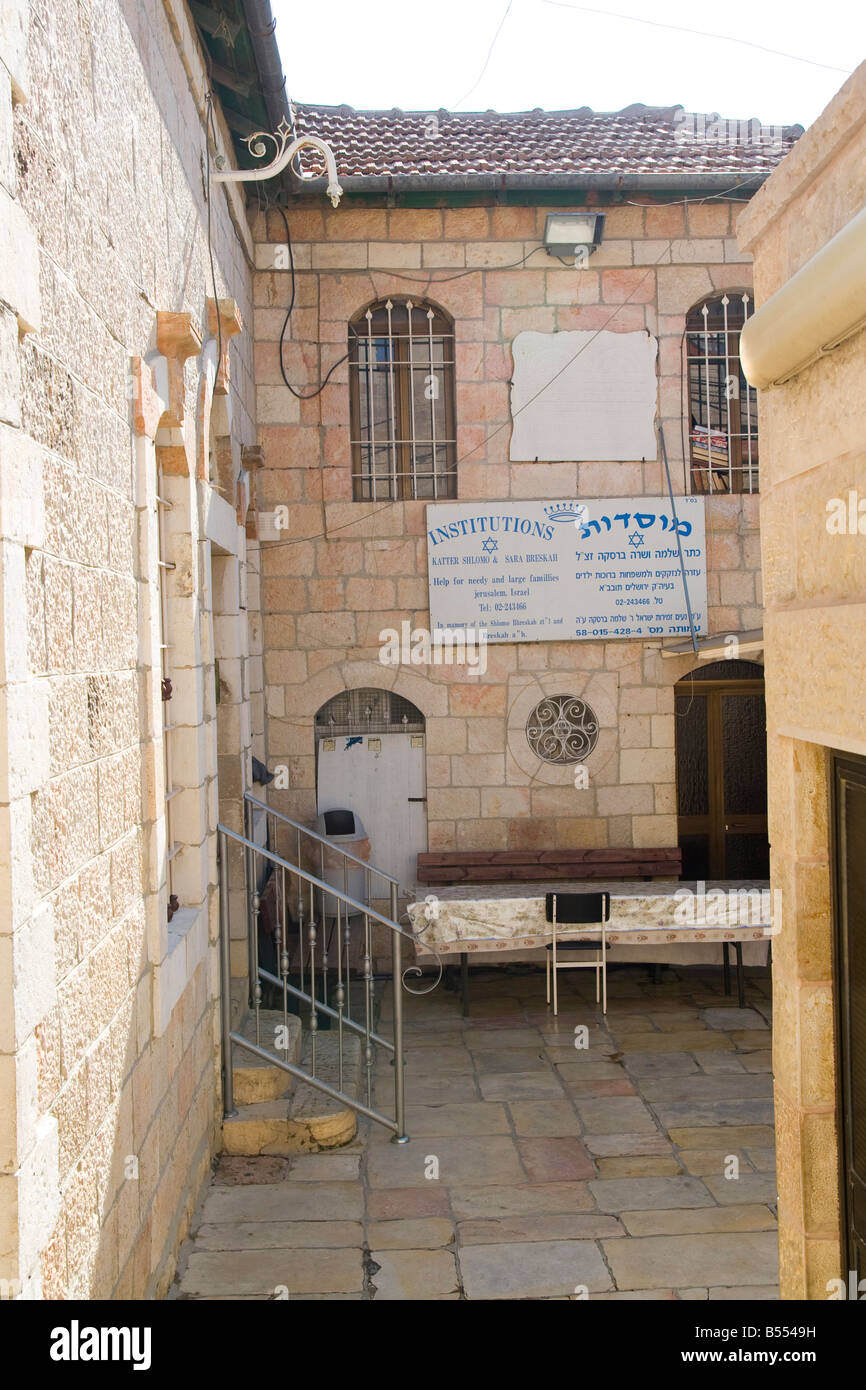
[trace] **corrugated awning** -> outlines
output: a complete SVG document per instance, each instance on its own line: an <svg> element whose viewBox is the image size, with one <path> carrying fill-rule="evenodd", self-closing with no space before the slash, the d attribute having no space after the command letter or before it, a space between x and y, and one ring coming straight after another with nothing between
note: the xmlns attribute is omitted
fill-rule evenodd
<svg viewBox="0 0 866 1390"><path fill-rule="evenodd" d="M696 655L699 660L723 659L731 654L732 638L736 640L736 656L744 656L762 651L764 646L763 629L759 628L733 633L723 633L697 639L697 651L689 639L661 647L661 656L669 658Z"/></svg>

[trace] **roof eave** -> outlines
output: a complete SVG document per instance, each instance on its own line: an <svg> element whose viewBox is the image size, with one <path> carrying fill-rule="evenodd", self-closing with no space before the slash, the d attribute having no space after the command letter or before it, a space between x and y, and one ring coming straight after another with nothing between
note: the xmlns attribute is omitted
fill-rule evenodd
<svg viewBox="0 0 866 1390"><path fill-rule="evenodd" d="M511 190L532 191L561 190L618 192L623 191L670 192L700 191L711 193L755 192L769 176L770 170L762 172L708 171L692 171L649 173L624 173L612 171L549 173L449 174L341 175L340 182L345 193L387 194L409 192L475 192L488 194ZM325 177L293 179L292 186L294 193L321 196L326 191Z"/></svg>

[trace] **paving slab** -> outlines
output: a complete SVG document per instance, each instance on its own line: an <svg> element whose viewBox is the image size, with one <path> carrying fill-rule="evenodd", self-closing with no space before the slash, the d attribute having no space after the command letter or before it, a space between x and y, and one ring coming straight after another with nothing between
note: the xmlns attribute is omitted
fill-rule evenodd
<svg viewBox="0 0 866 1390"><path fill-rule="evenodd" d="M459 1259L464 1289L469 1299L530 1299L573 1295L575 1288L586 1288L591 1293L612 1288L610 1276L596 1244L592 1241L561 1240L468 1246L460 1250ZM616 1239L608 1243L615 1247Z"/></svg>
<svg viewBox="0 0 866 1390"><path fill-rule="evenodd" d="M729 1152L752 1146L771 1146L774 1142L774 1129L766 1125L732 1125L730 1126L691 1126L677 1127L669 1131L669 1136L674 1145L683 1148L721 1148L727 1145Z"/></svg>
<svg viewBox="0 0 866 1390"><path fill-rule="evenodd" d="M707 1008L700 1011L700 1016L706 1026L710 1028L725 1030L762 1029L768 1026L765 1019L753 1009L747 1008Z"/></svg>
<svg viewBox="0 0 866 1390"><path fill-rule="evenodd" d="M371 1190L367 1192L367 1208L368 1218L378 1220L405 1219L448 1215L450 1209L448 1191L437 1183L429 1182L424 1187Z"/></svg>
<svg viewBox="0 0 866 1390"><path fill-rule="evenodd" d="M290 1181L311 1181L326 1182L358 1179L361 1153L338 1153L298 1155L292 1159L288 1177Z"/></svg>
<svg viewBox="0 0 866 1390"><path fill-rule="evenodd" d="M707 1050L733 1050L734 1044L729 1034L716 1030L707 1029L703 1031L680 1031L673 1033L650 1032L624 1035L620 1040L620 1050L626 1053L637 1052L689 1052Z"/></svg>
<svg viewBox="0 0 866 1390"><path fill-rule="evenodd" d="M557 1063L557 1071L562 1080L569 1085L574 1082L592 1080L609 1081L625 1078L625 1072L621 1062L614 1062L608 1059L591 1058L585 1053L576 1053L570 1061Z"/></svg>
<svg viewBox="0 0 866 1390"><path fill-rule="evenodd" d="M541 1100L517 1100L509 1103L508 1109L517 1136L529 1136L533 1137L577 1135L580 1131L580 1124L573 1106L565 1099L551 1098Z"/></svg>
<svg viewBox="0 0 866 1390"><path fill-rule="evenodd" d="M265 1184L282 1181L288 1174L290 1159L284 1156L264 1156L260 1155L236 1156L224 1154L220 1157L213 1178L214 1184L219 1185Z"/></svg>
<svg viewBox="0 0 866 1390"><path fill-rule="evenodd" d="M663 1032L671 1032L694 1031L703 1027L700 1013L696 1010L684 1010L680 1011L670 1011L666 1013L651 1013L647 1017L648 1028L644 1030L656 1029Z"/></svg>
<svg viewBox="0 0 866 1390"><path fill-rule="evenodd" d="M746 1070L744 1063L746 1054L702 1051L696 1054L696 1058L702 1073L739 1073Z"/></svg>
<svg viewBox="0 0 866 1390"><path fill-rule="evenodd" d="M210 1296L272 1296L282 1286L290 1295L304 1292L317 1294L362 1291L364 1278L361 1249L298 1249L287 1248L279 1250L234 1250L227 1252L193 1252L180 1282L180 1293Z"/></svg>
<svg viewBox="0 0 866 1390"><path fill-rule="evenodd" d="M710 1288L708 1292L708 1301L737 1301L750 1302L758 1300L774 1300L778 1301L780 1297L778 1285L753 1285L740 1288L732 1287Z"/></svg>
<svg viewBox="0 0 866 1390"><path fill-rule="evenodd" d="M776 1172L776 1153L774 1147L754 1147L747 1150L747 1159L760 1171Z"/></svg>
<svg viewBox="0 0 866 1390"><path fill-rule="evenodd" d="M625 1133L611 1134L598 1134L586 1133L582 1137L588 1151L597 1157L644 1155L672 1155L673 1147L668 1137L658 1132L644 1134Z"/></svg>
<svg viewBox="0 0 866 1390"><path fill-rule="evenodd" d="M763 1074L750 1074L744 1071L733 1074L670 1076L647 1076L641 1079L640 1092L643 1098L648 1101L687 1102L713 1102L735 1099L772 1098L772 1078Z"/></svg>
<svg viewBox="0 0 866 1390"><path fill-rule="evenodd" d="M431 1180L425 1174L431 1170L428 1158L435 1157L438 1161L438 1180L444 1187L459 1183L496 1184L522 1182L525 1176L513 1139L505 1136L468 1136L441 1138L399 1146L388 1144L372 1149L368 1155L367 1178L371 1188L398 1186L424 1186Z"/></svg>
<svg viewBox="0 0 866 1390"><path fill-rule="evenodd" d="M429 1047L406 1051L405 1068L407 1078L429 1076L440 1077L470 1074L473 1070L473 1059L467 1048L454 1046L448 1047Z"/></svg>
<svg viewBox="0 0 866 1390"><path fill-rule="evenodd" d="M217 1224L203 1224L195 1233L193 1247L195 1251L275 1249L291 1250L296 1249L361 1248L364 1243L363 1225L359 1222L333 1220L303 1221L280 1221L228 1222Z"/></svg>
<svg viewBox="0 0 866 1390"><path fill-rule="evenodd" d="M653 1108L662 1127L669 1130L690 1126L695 1127L773 1125L773 1100L747 1099L745 1100L696 1101L667 1103L654 1101Z"/></svg>
<svg viewBox="0 0 866 1390"><path fill-rule="evenodd" d="M406 1106L406 1131L411 1137L510 1134L509 1118L504 1103L480 1102L477 1099L473 1102L428 1106L412 1105Z"/></svg>
<svg viewBox="0 0 866 1390"><path fill-rule="evenodd" d="M693 1208L713 1205L713 1199L702 1180L689 1176L669 1177L629 1178L590 1181L589 1188L601 1211L616 1212L644 1209L659 1210L667 1208Z"/></svg>
<svg viewBox="0 0 866 1390"><path fill-rule="evenodd" d="M636 1177L681 1176L684 1170L673 1156L637 1156L615 1156L598 1158L596 1162L599 1178L606 1179Z"/></svg>
<svg viewBox="0 0 866 1390"><path fill-rule="evenodd" d="M458 1220L473 1218L510 1218L541 1213L556 1214L568 1214L594 1210L595 1204L586 1183L564 1181L548 1184L497 1186L458 1185L450 1192L451 1206Z"/></svg>
<svg viewBox="0 0 866 1390"><path fill-rule="evenodd" d="M738 1232L675 1236L660 1236L604 1241L603 1248L618 1288L665 1288L676 1285L686 1288L776 1286L778 1281L777 1241L775 1232Z"/></svg>
<svg viewBox="0 0 866 1390"><path fill-rule="evenodd" d="M530 1181L540 1183L559 1181L577 1181L595 1177L595 1167L585 1147L578 1138L570 1137L548 1137L518 1138L517 1145L519 1155Z"/></svg>
<svg viewBox="0 0 866 1390"><path fill-rule="evenodd" d="M467 1103L477 1100L478 1094L473 1074L464 1074L451 1076L444 1074L427 1076L407 1076L405 1083L405 1096L406 1104L429 1105L452 1103ZM393 1096L393 1077L391 1077L389 1099Z"/></svg>
<svg viewBox="0 0 866 1390"><path fill-rule="evenodd" d="M404 1249L419 1250L430 1250L451 1245L455 1238L454 1227L450 1219L443 1217L427 1217L429 1218L401 1219L369 1222L367 1229L367 1245L378 1250Z"/></svg>
<svg viewBox="0 0 866 1390"><path fill-rule="evenodd" d="M363 1216L363 1191L358 1183L286 1183L250 1186L213 1187L205 1198L202 1211L202 1223L211 1224L230 1222L316 1220L360 1220Z"/></svg>
<svg viewBox="0 0 866 1390"><path fill-rule="evenodd" d="M744 1069L750 1072L772 1072L772 1053L770 1049L747 1052L743 1054L740 1060Z"/></svg>
<svg viewBox="0 0 866 1390"><path fill-rule="evenodd" d="M619 1078L613 1078L609 1081L568 1081L563 1083L570 1096L585 1096L587 1100L600 1099L604 1096L636 1096L638 1092L634 1083L623 1073Z"/></svg>
<svg viewBox="0 0 866 1390"><path fill-rule="evenodd" d="M539 1068L538 1072L524 1073L503 1073L478 1076L478 1086L485 1101L509 1101L523 1098L530 1099L551 1096L561 1097L563 1093L562 1084L550 1068Z"/></svg>
<svg viewBox="0 0 866 1390"><path fill-rule="evenodd" d="M751 1172L751 1166L744 1152L733 1149L729 1146L725 1149L691 1149L679 1151L679 1159L683 1166L689 1173L702 1177L706 1175L723 1177L730 1158L735 1156L740 1160L743 1170Z"/></svg>
<svg viewBox="0 0 866 1390"><path fill-rule="evenodd" d="M699 1073L698 1061L690 1053L673 1051L668 1053L644 1052L630 1052L623 1058L623 1063L628 1073L637 1077L676 1074Z"/></svg>
<svg viewBox="0 0 866 1390"><path fill-rule="evenodd" d="M575 1098L575 1108L586 1131L596 1133L658 1133L658 1128L650 1111L639 1097L609 1097L600 1099L589 1100L584 1098Z"/></svg>
<svg viewBox="0 0 866 1390"><path fill-rule="evenodd" d="M540 1049L513 1048L500 1051L477 1051L472 1054L479 1074L487 1075L507 1073L530 1074L538 1070L549 1070L549 1065Z"/></svg>
<svg viewBox="0 0 866 1390"><path fill-rule="evenodd" d="M723 1205L747 1202L758 1202L775 1203L778 1199L778 1189L775 1173L751 1173L742 1171L737 1179L727 1179L723 1176L708 1176L703 1180L718 1202Z"/></svg>
<svg viewBox="0 0 866 1390"><path fill-rule="evenodd" d="M666 1290L630 1290L614 1291L593 1295L593 1301L678 1301L677 1291L673 1289Z"/></svg>
<svg viewBox="0 0 866 1390"><path fill-rule="evenodd" d="M492 1028L468 1027L465 1032L465 1044L472 1053L494 1050L498 1052L511 1049L540 1051L542 1047L542 1034L538 1028Z"/></svg>
<svg viewBox="0 0 866 1390"><path fill-rule="evenodd" d="M563 1213L553 1214L540 1212L527 1215L488 1219L477 1218L458 1222L457 1230L460 1245L486 1245L512 1242L610 1238L626 1234L615 1216L601 1213Z"/></svg>
<svg viewBox="0 0 866 1390"><path fill-rule="evenodd" d="M459 1294L459 1284L455 1258L451 1252L440 1249L371 1249L371 1259L381 1267L370 1275L376 1301L399 1301L432 1300Z"/></svg>
<svg viewBox="0 0 866 1390"><path fill-rule="evenodd" d="M746 1204L741 1206L686 1208L655 1210L626 1211L619 1213L619 1218L631 1236L675 1235L722 1232L776 1230L776 1219L766 1205Z"/></svg>

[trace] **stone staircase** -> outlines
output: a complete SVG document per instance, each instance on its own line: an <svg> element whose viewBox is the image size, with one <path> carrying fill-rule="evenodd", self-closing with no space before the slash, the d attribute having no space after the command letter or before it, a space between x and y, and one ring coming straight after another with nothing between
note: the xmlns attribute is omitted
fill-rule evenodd
<svg viewBox="0 0 866 1390"><path fill-rule="evenodd" d="M234 1090L237 1114L223 1120L223 1153L234 1156L301 1154L336 1148L351 1142L357 1132L357 1112L234 1043L233 1050ZM339 1084L338 1038L336 1032L320 1031L316 1039L316 1077L338 1088ZM310 1033L303 1030L300 1017L288 1014L288 1048L282 1053L287 1061L312 1072L312 1047ZM360 1037L343 1033L343 1092L352 1098L359 1095L361 1060ZM282 1010L261 1010L259 1015L261 1039L271 1039L284 1024ZM250 1011L237 1031L254 1043L256 1036L255 1015Z"/></svg>

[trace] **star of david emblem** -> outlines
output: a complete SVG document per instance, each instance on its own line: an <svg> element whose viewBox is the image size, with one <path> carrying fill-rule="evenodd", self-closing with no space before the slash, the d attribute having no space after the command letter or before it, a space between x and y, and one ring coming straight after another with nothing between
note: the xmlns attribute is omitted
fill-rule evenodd
<svg viewBox="0 0 866 1390"><path fill-rule="evenodd" d="M491 553L498 550L498 541L492 538L486 538L482 545L482 550L487 553Z"/></svg>
<svg viewBox="0 0 866 1390"><path fill-rule="evenodd" d="M630 545L634 548L638 548L644 546L644 536L640 533L635 531L629 535L628 539Z"/></svg>

